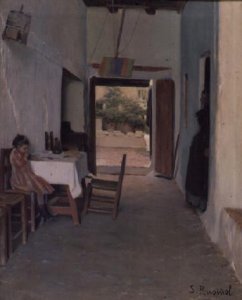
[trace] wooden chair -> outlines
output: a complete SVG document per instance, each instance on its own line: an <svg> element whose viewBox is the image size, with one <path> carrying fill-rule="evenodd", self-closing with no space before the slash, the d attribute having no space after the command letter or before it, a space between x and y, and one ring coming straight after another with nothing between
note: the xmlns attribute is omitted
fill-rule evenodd
<svg viewBox="0 0 242 300"><path fill-rule="evenodd" d="M31 232L35 232L37 225L37 220L40 219L40 213L38 209L37 200L37 194L34 192L26 192L19 190L12 190L10 185L11 171L10 154L12 149L10 148L0 149L0 192L12 194L19 194L24 195L27 203L28 215L29 215L28 222L30 226Z"/></svg>
<svg viewBox="0 0 242 300"><path fill-rule="evenodd" d="M20 235L22 238L22 244L26 244L27 240L27 224L26 207L26 203L24 195L0 193L0 208L4 208L6 210L7 214L7 231L8 249L8 253L9 257L12 254L13 250L13 243ZM17 222L15 222L14 218L14 214L13 212L15 208L20 209L20 225L21 223L20 229L15 226Z"/></svg>
<svg viewBox="0 0 242 300"><path fill-rule="evenodd" d="M85 214L89 212L99 213L103 213L112 214L112 219L116 219L118 214L119 206L121 195L123 179L125 172L126 158L126 154L124 154L122 159L119 177L118 181L108 180L97 178L93 178L89 184L88 184L86 193L84 209Z"/></svg>
<svg viewBox="0 0 242 300"><path fill-rule="evenodd" d="M7 215L6 211L4 207L0 207L0 266L2 266L6 264L7 260Z"/></svg>

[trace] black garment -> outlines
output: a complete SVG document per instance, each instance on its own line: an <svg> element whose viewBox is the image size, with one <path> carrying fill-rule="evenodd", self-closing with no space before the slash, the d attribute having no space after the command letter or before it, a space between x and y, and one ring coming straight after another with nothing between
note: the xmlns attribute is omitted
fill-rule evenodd
<svg viewBox="0 0 242 300"><path fill-rule="evenodd" d="M207 189L208 167L208 157L205 156L205 151L208 147L207 138L202 132L198 132L193 139L190 149L189 159L187 171L186 184L186 190L190 192L192 195L196 196L207 197Z"/></svg>
<svg viewBox="0 0 242 300"><path fill-rule="evenodd" d="M185 188L188 193L197 197L200 197L201 201L207 201L208 191L208 170L209 160L207 154L209 147L209 112L208 108L204 108L197 112L196 116L200 127L199 131L194 137L191 144L190 149Z"/></svg>

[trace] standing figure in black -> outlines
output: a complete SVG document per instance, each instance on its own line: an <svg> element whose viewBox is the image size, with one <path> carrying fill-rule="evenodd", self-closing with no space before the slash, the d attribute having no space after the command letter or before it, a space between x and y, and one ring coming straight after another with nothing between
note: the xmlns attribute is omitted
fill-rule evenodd
<svg viewBox="0 0 242 300"><path fill-rule="evenodd" d="M199 110L196 114L197 121L199 126L199 131L194 137L191 144L190 149L185 188L186 188L186 200L190 206L197 208L204 213L207 207L208 190L208 186L209 152L209 106L206 95L203 91L201 101L203 108Z"/></svg>

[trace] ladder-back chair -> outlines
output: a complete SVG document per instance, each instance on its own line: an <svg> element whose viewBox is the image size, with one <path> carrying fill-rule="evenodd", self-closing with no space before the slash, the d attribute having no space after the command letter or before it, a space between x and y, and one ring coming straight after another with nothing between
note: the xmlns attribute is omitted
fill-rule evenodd
<svg viewBox="0 0 242 300"><path fill-rule="evenodd" d="M37 225L37 220L40 219L40 214L37 203L37 194L34 192L27 192L19 190L12 190L10 182L11 176L11 171L10 154L12 149L10 148L4 148L0 150L0 192L5 193L17 194L21 194L24 195L26 200L27 206L29 213L28 223L30 224L31 232L35 232Z"/></svg>
<svg viewBox="0 0 242 300"><path fill-rule="evenodd" d="M7 261L7 215L6 210L4 207L0 207L0 266L5 265Z"/></svg>
<svg viewBox="0 0 242 300"><path fill-rule="evenodd" d="M88 183L87 189L85 197L84 214L88 213L88 212L112 214L112 218L115 219L117 218L122 189L123 180L125 172L126 160L126 154L124 154L122 158L121 166L118 181L102 179L100 178L93 178L90 183Z"/></svg>
<svg viewBox="0 0 242 300"><path fill-rule="evenodd" d="M0 193L0 208L3 208L7 213L7 235L8 247L7 252L10 257L13 252L13 244L21 235L22 239L22 244L26 244L27 240L27 228L26 205L26 201L24 195L11 193L12 194L4 193ZM19 221L15 220L16 213L15 215L14 210L16 210L16 208L20 212L20 216ZM21 226L16 226L16 225L20 225Z"/></svg>

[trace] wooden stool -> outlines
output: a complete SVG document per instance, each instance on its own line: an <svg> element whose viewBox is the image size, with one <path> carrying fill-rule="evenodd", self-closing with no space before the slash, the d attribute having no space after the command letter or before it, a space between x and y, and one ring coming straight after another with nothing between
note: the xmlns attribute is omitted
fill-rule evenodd
<svg viewBox="0 0 242 300"><path fill-rule="evenodd" d="M7 225L6 227L7 219L7 214L5 209L4 208L0 208L0 265L5 265L7 261Z"/></svg>
<svg viewBox="0 0 242 300"><path fill-rule="evenodd" d="M22 244L26 244L27 240L27 225L26 208L26 204L25 197L22 195L14 194L10 194L0 193L0 207L4 207L6 209L7 213L7 222L8 228L7 232L8 244L8 252L9 256L12 254L13 250L13 241L19 237L21 234L22 238ZM19 205L20 206L21 212L21 229L15 233L13 233L12 225L13 209L14 208Z"/></svg>

